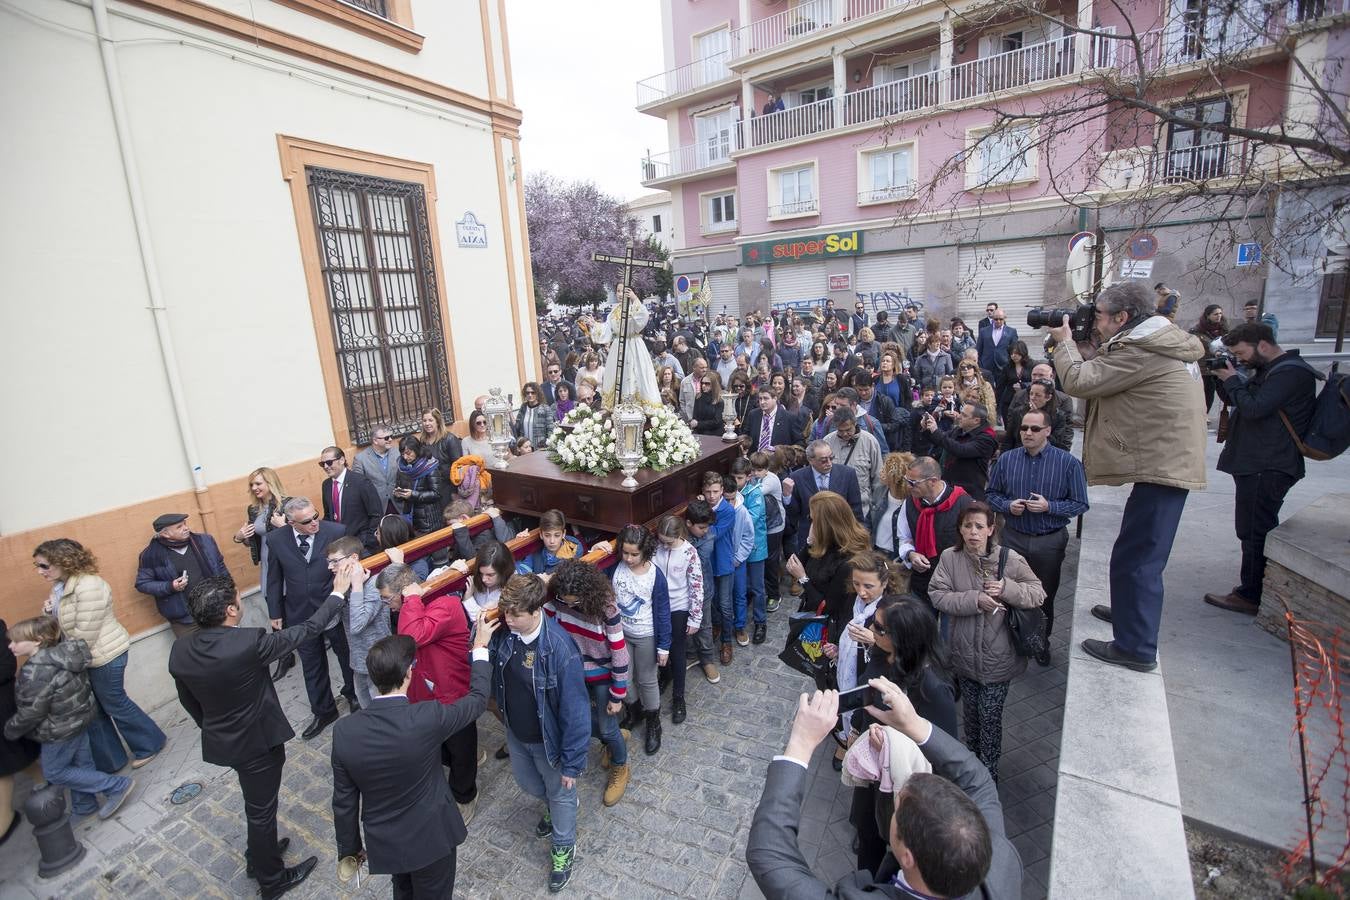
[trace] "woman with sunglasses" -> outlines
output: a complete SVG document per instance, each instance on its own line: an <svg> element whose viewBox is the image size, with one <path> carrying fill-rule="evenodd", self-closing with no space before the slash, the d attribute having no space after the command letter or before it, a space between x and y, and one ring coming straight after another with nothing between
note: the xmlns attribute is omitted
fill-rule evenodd
<svg viewBox="0 0 1350 900"><path fill-rule="evenodd" d="M964 397L970 392L978 392L979 398L978 402L985 407L992 419L997 409L995 393L992 386L985 378L977 362L964 357L958 361L956 368L956 391L959 396Z"/></svg>
<svg viewBox="0 0 1350 900"><path fill-rule="evenodd" d="M270 550L265 539L266 534L287 524L281 509L286 500L279 476L272 468L261 467L250 473L248 483L248 494L250 502L246 509L246 522L233 537L234 542L247 545L254 565L258 566L260 584L266 586L270 559ZM296 663L296 654L292 653L277 662L273 671L273 680L278 681L285 676Z"/></svg>
<svg viewBox="0 0 1350 900"><path fill-rule="evenodd" d="M699 383L693 411L693 432L697 434L717 436L723 434L725 430L722 419L723 410L721 380L716 372L708 370L702 377Z"/></svg>
<svg viewBox="0 0 1350 900"><path fill-rule="evenodd" d="M728 382L728 388L735 398L734 404L736 415L734 426L739 429L749 410L752 398L752 393L750 389L750 379L744 370L738 370L733 372Z"/></svg>

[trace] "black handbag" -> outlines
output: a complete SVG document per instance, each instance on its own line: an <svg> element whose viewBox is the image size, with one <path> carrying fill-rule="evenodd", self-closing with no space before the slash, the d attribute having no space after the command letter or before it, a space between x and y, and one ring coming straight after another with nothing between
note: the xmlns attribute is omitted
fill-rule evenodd
<svg viewBox="0 0 1350 900"><path fill-rule="evenodd" d="M1007 621L1013 646L1017 655L1025 657L1034 657L1046 651L1048 647L1048 637L1046 633L1047 621L1041 608L1020 608L1005 604L1007 612ZM997 580L1002 580L1009 551L1008 547L1001 547L997 571Z"/></svg>

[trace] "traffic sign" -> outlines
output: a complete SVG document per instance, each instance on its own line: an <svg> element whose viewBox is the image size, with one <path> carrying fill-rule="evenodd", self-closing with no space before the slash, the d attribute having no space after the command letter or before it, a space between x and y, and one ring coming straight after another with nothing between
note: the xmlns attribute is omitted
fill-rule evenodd
<svg viewBox="0 0 1350 900"><path fill-rule="evenodd" d="M1126 255L1133 260L1148 260L1153 258L1158 252L1159 243L1157 239L1152 233L1143 232L1133 235L1126 246Z"/></svg>
<svg viewBox="0 0 1350 900"><path fill-rule="evenodd" d="M686 275L680 275L676 277L674 284L675 289L678 294L687 294L690 289L690 278Z"/></svg>
<svg viewBox="0 0 1350 900"><path fill-rule="evenodd" d="M1080 243L1084 241L1091 241L1096 238L1093 232L1085 231L1080 231L1072 236L1068 241L1068 249L1071 251Z"/></svg>
<svg viewBox="0 0 1350 900"><path fill-rule="evenodd" d="M1241 267L1259 265L1262 261L1261 244L1253 242L1251 243L1239 243L1237 249L1237 255L1236 266Z"/></svg>

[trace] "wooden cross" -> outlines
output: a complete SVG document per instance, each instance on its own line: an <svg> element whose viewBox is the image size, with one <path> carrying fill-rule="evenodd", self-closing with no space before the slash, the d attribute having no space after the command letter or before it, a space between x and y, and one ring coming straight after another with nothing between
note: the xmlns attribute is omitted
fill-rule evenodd
<svg viewBox="0 0 1350 900"><path fill-rule="evenodd" d="M626 250L624 256L616 256L596 252L591 256L594 261L623 265L622 288L626 291L631 285L633 267L639 267L657 269L666 268L668 264L659 260L635 258L633 254L634 245L631 240L626 243ZM617 357L612 364L617 365L615 387L615 405L624 402L624 368L629 320L628 305L622 291L616 293L616 301L621 305L620 324L620 339L618 343Z"/></svg>

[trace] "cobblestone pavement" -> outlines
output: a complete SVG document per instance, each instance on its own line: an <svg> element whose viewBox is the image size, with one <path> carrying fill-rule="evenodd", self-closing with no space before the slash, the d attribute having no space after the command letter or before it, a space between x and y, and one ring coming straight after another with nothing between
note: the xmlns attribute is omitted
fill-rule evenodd
<svg viewBox="0 0 1350 900"><path fill-rule="evenodd" d="M808 684L775 658L786 636L788 599L782 611L771 616L768 643L739 649L717 685L708 684L697 670L689 671L688 721L673 727L665 715L663 750L652 758L642 754L640 728L630 741L633 775L625 800L609 810L602 807L603 771L598 767L599 743L593 742L589 766L579 785L578 864L567 894L578 897L759 897L743 858L747 835L768 760L782 748L797 696ZM77 831L90 853L76 869L47 882L36 877L36 849L27 823L0 853L0 900L256 896L256 887L243 874L244 827L241 798L233 772L200 762L198 730L175 703L153 713L171 739L162 756L138 772L138 796L112 821L83 824ZM1024 898L1045 896L1064 685L1064 665L1033 667L1011 689L1005 720L1002 794L1009 833L1028 867ZM469 898L546 897L547 845L532 834L542 806L518 790L506 762L490 758L503 739L500 725L489 715L479 720L480 744L490 755L480 770L478 808L458 857L457 895ZM388 877L365 880L359 892L337 880L331 807L330 729L311 743L296 738L289 743L279 811L280 834L291 838L288 863L316 854L320 865L306 883L288 897L389 896ZM850 796L830 767L827 747L816 756L801 833L802 852L822 878L840 878L853 868L852 833L847 819ZM298 733L309 717L298 666L280 685L279 696ZM1054 643L1057 662L1064 660L1073 581L1066 573ZM167 803L173 788L186 781L202 782L202 795L179 808ZM20 775L19 803L32 783Z"/></svg>

